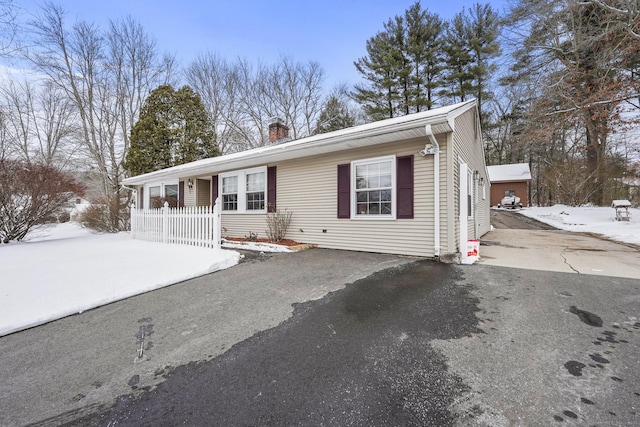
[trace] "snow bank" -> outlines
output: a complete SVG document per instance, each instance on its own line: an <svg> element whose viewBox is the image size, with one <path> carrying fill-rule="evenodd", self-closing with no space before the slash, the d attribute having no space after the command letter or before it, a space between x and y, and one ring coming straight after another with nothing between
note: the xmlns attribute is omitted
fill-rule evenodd
<svg viewBox="0 0 640 427"><path fill-rule="evenodd" d="M555 205L550 207L535 207L525 208L517 211L522 214L561 229L579 232L589 232L601 234L616 241L640 245L640 209L630 208L629 212L631 216L630 221L615 221L615 209L610 207L596 207L592 206L572 207L561 205Z"/></svg>

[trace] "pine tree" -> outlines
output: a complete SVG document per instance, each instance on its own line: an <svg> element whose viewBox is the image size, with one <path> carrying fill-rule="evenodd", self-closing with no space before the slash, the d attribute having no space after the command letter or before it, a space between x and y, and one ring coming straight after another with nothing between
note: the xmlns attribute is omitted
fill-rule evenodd
<svg viewBox="0 0 640 427"><path fill-rule="evenodd" d="M500 45L498 39L500 24L500 20L498 14L493 10L489 4L482 5L477 2L470 11L467 21L467 34L472 62L471 72L474 76L473 89L473 93L478 103L478 110L481 120L481 124L485 124L488 120L482 110L483 102L490 100L494 94L489 89L489 81L491 76L497 69L496 65L491 61L501 54Z"/></svg>
<svg viewBox="0 0 640 427"><path fill-rule="evenodd" d="M427 110L435 105L435 89L439 87L442 68L442 35L445 25L439 17L421 8L420 3L416 2L405 12L404 16L397 16L384 24L384 30L367 41L367 55L354 63L369 85L356 85L353 98L362 105L364 110L372 119L377 120Z"/></svg>
<svg viewBox="0 0 640 427"><path fill-rule="evenodd" d="M477 3L469 10L463 9L463 11L454 16L447 30L444 52L447 72L446 81L446 88L442 93L453 100L462 102L472 98L477 100L482 125L486 124L488 120L483 113L482 104L493 96L489 88L489 82L496 69L493 60L500 55L500 46L498 40L500 25L499 15L487 4L482 5Z"/></svg>
<svg viewBox="0 0 640 427"><path fill-rule="evenodd" d="M393 35L386 31L377 34L366 42L367 55L354 63L357 69L369 83L369 86L355 85L354 99L362 105L365 113L375 120L394 117L399 115L398 111L401 95L397 84L399 72L396 65L400 55L393 41Z"/></svg>
<svg viewBox="0 0 640 427"><path fill-rule="evenodd" d="M472 60L471 50L467 38L467 29L464 11L455 15L446 31L444 48L446 73L445 82L446 87L442 92L443 95L451 99L455 102L459 101L463 102L471 97L473 92L473 81L474 77L471 70Z"/></svg>
<svg viewBox="0 0 640 427"><path fill-rule="evenodd" d="M210 120L198 94L186 85L176 91L169 85L163 85L152 91L145 101L138 120L132 128L130 140L131 144L124 165L131 174L137 175L201 159L219 155L219 152Z"/></svg>
<svg viewBox="0 0 640 427"><path fill-rule="evenodd" d="M407 55L412 64L411 84L413 93L410 105L418 112L424 109L429 110L435 105L435 91L441 84L440 80L443 67L442 48L443 43L442 34L446 25L439 16L422 9L420 3L417 2L406 11L405 16L407 28Z"/></svg>
<svg viewBox="0 0 640 427"><path fill-rule="evenodd" d="M331 95L328 100L320 115L315 129L314 134L320 134L355 126L355 118L350 113L346 105L335 95Z"/></svg>

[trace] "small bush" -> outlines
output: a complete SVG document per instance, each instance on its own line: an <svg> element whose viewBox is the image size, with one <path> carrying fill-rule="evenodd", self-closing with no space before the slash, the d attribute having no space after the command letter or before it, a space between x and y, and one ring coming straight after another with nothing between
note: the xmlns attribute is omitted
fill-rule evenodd
<svg viewBox="0 0 640 427"><path fill-rule="evenodd" d="M293 213L286 210L283 211L278 209L276 211L268 214L267 217L267 224L268 228L266 231L269 240L275 242L279 242L285 239L289 227L291 223Z"/></svg>
<svg viewBox="0 0 640 427"><path fill-rule="evenodd" d="M65 223L70 221L70 214L67 210L63 210L57 214L57 221L60 223Z"/></svg>
<svg viewBox="0 0 640 427"><path fill-rule="evenodd" d="M101 232L107 232L114 233L128 230L130 225L130 212L128 206L129 199L118 194L108 198L103 198L91 200L91 205L84 210L80 217L80 222L86 227Z"/></svg>
<svg viewBox="0 0 640 427"><path fill-rule="evenodd" d="M178 206L178 199L174 197L154 197L151 201L151 208L154 209L160 209L164 207L165 202L167 202L170 208L174 208Z"/></svg>

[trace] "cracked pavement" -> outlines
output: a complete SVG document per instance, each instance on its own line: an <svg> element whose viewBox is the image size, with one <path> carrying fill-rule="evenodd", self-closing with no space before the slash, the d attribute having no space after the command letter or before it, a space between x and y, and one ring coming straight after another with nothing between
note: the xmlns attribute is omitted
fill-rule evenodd
<svg viewBox="0 0 640 427"><path fill-rule="evenodd" d="M631 246L602 239L587 234L558 230L494 229L481 238L480 264L487 265L549 271L594 275L631 278L640 279L640 250Z"/></svg>

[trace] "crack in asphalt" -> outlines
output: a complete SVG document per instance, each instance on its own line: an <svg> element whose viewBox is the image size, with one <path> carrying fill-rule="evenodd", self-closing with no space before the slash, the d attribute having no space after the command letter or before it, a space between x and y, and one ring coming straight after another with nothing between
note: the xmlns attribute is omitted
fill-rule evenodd
<svg viewBox="0 0 640 427"><path fill-rule="evenodd" d="M568 262L566 257L565 256L565 252L569 250L569 249L570 248L566 247L561 251L560 255L561 255L563 259L565 264L571 268L572 270L578 274L581 274L580 271L575 268Z"/></svg>

